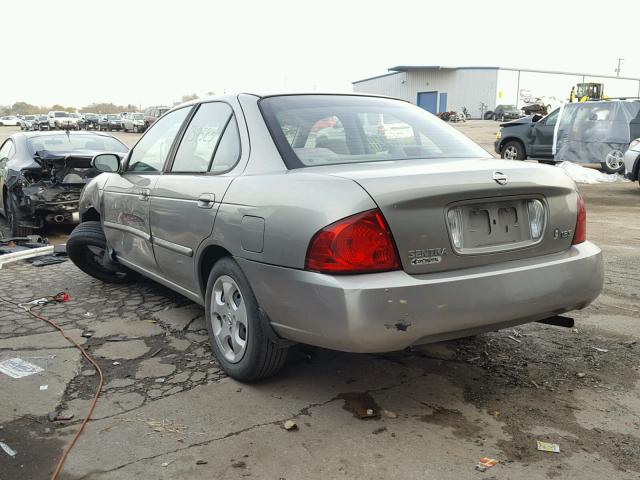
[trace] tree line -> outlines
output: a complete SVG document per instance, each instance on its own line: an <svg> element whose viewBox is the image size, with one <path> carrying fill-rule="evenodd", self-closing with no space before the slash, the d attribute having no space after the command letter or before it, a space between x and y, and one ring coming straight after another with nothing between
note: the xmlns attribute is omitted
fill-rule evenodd
<svg viewBox="0 0 640 480"><path fill-rule="evenodd" d="M51 111L62 111L86 113L109 114L124 112L136 112L140 109L135 105L131 104L125 105L119 105L112 103L100 102L102 103L92 103L83 107L79 108L57 104L50 106L40 106L21 101L16 102L12 105L0 105L0 115L24 115L45 114ZM198 99L198 95L194 93L195 94L183 95L180 102L173 102L174 106L183 102ZM212 92L207 92L208 97L215 94Z"/></svg>

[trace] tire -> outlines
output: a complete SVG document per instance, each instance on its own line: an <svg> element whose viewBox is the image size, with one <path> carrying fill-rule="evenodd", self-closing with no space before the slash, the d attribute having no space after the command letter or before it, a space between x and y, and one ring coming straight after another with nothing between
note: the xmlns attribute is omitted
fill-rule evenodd
<svg viewBox="0 0 640 480"><path fill-rule="evenodd" d="M121 284L134 282L140 278L139 274L115 262L110 269L102 264L102 253L106 248L106 239L100 222L96 221L82 222L73 230L68 239L67 244L67 255L78 268L89 275L103 282Z"/></svg>
<svg viewBox="0 0 640 480"><path fill-rule="evenodd" d="M33 230L32 228L18 226L16 221L15 212L16 208L12 199L9 194L4 207L7 221L9 225L10 233L12 237L25 237L32 234Z"/></svg>
<svg viewBox="0 0 640 480"><path fill-rule="evenodd" d="M508 141L503 147L501 151L501 158L511 160L526 160L526 153L523 146L521 142L517 141Z"/></svg>
<svg viewBox="0 0 640 480"><path fill-rule="evenodd" d="M625 167L623 161L624 154L621 150L615 149L608 153L605 161L601 162L601 166L602 170L609 174L620 173L624 173Z"/></svg>
<svg viewBox="0 0 640 480"><path fill-rule="evenodd" d="M230 257L224 257L215 264L208 277L205 306L205 316L211 348L222 368L229 376L239 381L250 382L273 375L281 369L287 357L288 348L276 344L265 329L265 321L260 313L259 306L248 280L236 262ZM244 340L244 346L236 340L236 349L232 345L232 338L237 333L238 340ZM230 293L230 299L225 298L224 292Z"/></svg>

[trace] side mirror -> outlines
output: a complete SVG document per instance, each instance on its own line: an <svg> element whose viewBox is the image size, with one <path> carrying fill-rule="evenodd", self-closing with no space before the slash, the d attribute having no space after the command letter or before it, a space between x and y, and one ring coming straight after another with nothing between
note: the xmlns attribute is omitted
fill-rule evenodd
<svg viewBox="0 0 640 480"><path fill-rule="evenodd" d="M115 173L119 172L121 164L121 160L119 155L110 153L103 153L94 156L91 162L92 167L101 172L111 173Z"/></svg>
<svg viewBox="0 0 640 480"><path fill-rule="evenodd" d="M543 117L544 116L540 115L537 114L532 117L532 122L537 122L543 118Z"/></svg>

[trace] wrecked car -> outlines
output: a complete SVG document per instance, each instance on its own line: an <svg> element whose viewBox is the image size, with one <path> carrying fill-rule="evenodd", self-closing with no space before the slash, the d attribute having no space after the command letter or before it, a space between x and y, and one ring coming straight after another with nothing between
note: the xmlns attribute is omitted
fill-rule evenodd
<svg viewBox="0 0 640 480"><path fill-rule="evenodd" d="M297 342L350 352L384 352L537 321L566 326L568 319L559 314L587 306L603 289L602 251L586 238L586 207L573 181L560 169L544 165L495 159L457 130L412 103L386 97L311 94L262 96L244 94L194 101L173 108L153 123L128 154L102 153L93 158L94 167L106 173L89 181L80 197L80 222L67 242L68 257L83 271L102 281L125 283L144 275L204 306L211 347L225 373L244 382L276 373L283 365L290 344ZM382 118L413 134L384 136L365 127L365 117Z"/></svg>
<svg viewBox="0 0 640 480"><path fill-rule="evenodd" d="M630 144L640 133L640 101L608 100L606 101L571 103L555 110L543 118L536 115L501 124L501 130L497 133L494 145L496 151L503 159L518 160L534 158L543 163L551 163L566 161L581 163L600 164L601 169L607 173L624 173L623 158Z"/></svg>
<svg viewBox="0 0 640 480"><path fill-rule="evenodd" d="M110 135L79 132L26 132L17 133L6 139L0 148L0 188L2 192L0 211L7 219L13 236L27 236L34 230L42 228L47 222L73 224L79 222L78 203L81 190L88 180L100 173L91 167L91 160L95 154L106 151L125 153L129 149L122 143Z"/></svg>

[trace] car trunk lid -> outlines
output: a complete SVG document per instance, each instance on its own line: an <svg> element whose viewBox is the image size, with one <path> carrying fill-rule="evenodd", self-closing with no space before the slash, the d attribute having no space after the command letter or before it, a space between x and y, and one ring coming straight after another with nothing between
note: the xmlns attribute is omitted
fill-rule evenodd
<svg viewBox="0 0 640 480"><path fill-rule="evenodd" d="M560 170L553 167L530 163L483 159L447 159L443 160L414 160L319 167L329 174L351 179L361 185L377 204L386 218L396 243L404 270L413 274L452 270L554 253L569 248L576 219L577 194L573 181ZM538 239L533 238L529 221L529 201L538 200L544 209L544 228ZM463 242L456 246L454 241L450 210L459 212Z"/></svg>

